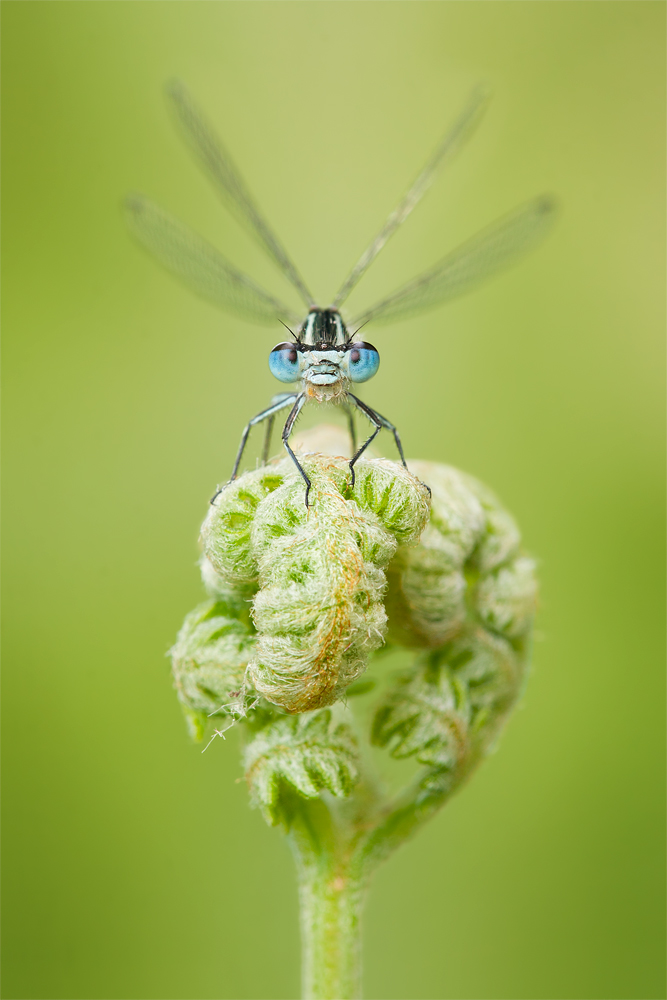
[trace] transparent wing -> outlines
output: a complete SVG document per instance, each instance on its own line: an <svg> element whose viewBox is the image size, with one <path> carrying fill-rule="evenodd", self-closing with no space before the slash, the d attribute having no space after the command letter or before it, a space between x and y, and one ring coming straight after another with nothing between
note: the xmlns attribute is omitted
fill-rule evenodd
<svg viewBox="0 0 667 1000"><path fill-rule="evenodd" d="M167 93L188 143L215 183L227 207L258 242L297 290L306 304L312 306L314 301L302 278L282 245L260 213L225 147L205 120L193 102L187 90L180 81L172 81L167 88Z"/></svg>
<svg viewBox="0 0 667 1000"><path fill-rule="evenodd" d="M195 232L182 224L158 206L139 195L132 195L125 201L127 223L132 233L167 269L180 278L194 291L218 305L245 318L258 323L273 323L277 320L294 323L300 322L285 305L260 288L247 276L232 266L222 254Z"/></svg>
<svg viewBox="0 0 667 1000"><path fill-rule="evenodd" d="M349 325L360 326L372 320L384 323L393 322L435 307L468 291L536 246L547 233L555 218L556 204L552 197L542 196L520 207L479 233L444 257L430 269L417 277L391 295L372 306Z"/></svg>
<svg viewBox="0 0 667 1000"><path fill-rule="evenodd" d="M430 187L444 166L460 149L477 127L487 107L490 97L490 90L485 86L480 86L474 90L466 107L453 126L445 135L435 152L400 203L389 216L384 226L362 255L348 276L334 300L333 305L337 307L345 300L378 254L396 230L409 215Z"/></svg>

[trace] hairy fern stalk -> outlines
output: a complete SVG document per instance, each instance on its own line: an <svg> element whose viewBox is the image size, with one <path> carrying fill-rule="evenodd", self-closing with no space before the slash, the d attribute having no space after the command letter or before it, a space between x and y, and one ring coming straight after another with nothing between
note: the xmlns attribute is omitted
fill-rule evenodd
<svg viewBox="0 0 667 1000"><path fill-rule="evenodd" d="M515 522L483 484L451 467L423 461L408 462L410 471L384 458L358 461L353 489L346 458L307 450L322 444L322 428L301 436L301 460L312 483L309 508L304 505L304 483L287 458L242 475L219 494L202 528L202 577L210 598L187 616L172 652L175 686L194 739L214 738L235 722L244 730L244 763L251 800L270 824L284 829L294 850L299 882L303 947L303 996L317 1000L350 1000L361 996L360 913L372 870L442 806L492 747L523 686L536 596L534 564L522 551ZM411 759L412 773L405 787L392 788L391 760ZM328 450L344 455L345 444L329 433Z"/></svg>

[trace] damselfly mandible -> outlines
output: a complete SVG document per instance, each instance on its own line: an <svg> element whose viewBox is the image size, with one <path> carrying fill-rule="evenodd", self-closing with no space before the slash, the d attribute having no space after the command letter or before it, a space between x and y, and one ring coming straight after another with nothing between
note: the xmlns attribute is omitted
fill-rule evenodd
<svg viewBox="0 0 667 1000"><path fill-rule="evenodd" d="M307 506L311 483L288 441L298 415L307 401L341 403L347 410L352 441L351 476L354 485L354 464L383 427L392 432L403 465L405 461L398 432L392 423L350 391L351 385L369 380L379 369L379 353L373 345L356 337L369 322L387 323L412 316L461 295L535 246L546 233L554 217L554 200L546 194L523 204L444 256L433 266L352 320L345 321L339 309L385 244L425 194L444 165L458 152L480 121L488 101L488 91L479 87L394 211L352 269L329 307L318 307L294 264L255 204L231 158L181 83L171 83L167 93L187 142L215 184L226 205L263 248L299 294L309 311L303 320L230 263L216 248L150 201L135 194L126 200L128 222L134 235L167 268L200 295L253 322L285 325L293 339L276 345L269 354L269 369L280 382L294 384L292 391L275 396L269 407L250 420L245 427L230 479L235 480L252 426L268 422L262 458L267 461L275 414L290 408L282 433L283 444L306 484L305 501ZM375 428L368 438L357 448L352 415L353 408L364 414Z"/></svg>

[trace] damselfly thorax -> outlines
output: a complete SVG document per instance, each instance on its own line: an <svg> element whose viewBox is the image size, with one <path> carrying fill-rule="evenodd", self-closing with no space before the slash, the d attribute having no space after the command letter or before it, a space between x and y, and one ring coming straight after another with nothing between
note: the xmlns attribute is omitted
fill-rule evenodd
<svg viewBox="0 0 667 1000"><path fill-rule="evenodd" d="M339 310L375 257L432 184L439 172L474 131L489 101L486 90L479 87L410 188L353 268L329 307L318 307L290 257L258 209L225 147L211 130L181 83L172 83L167 93L185 138L215 184L225 204L264 249L298 293L308 310L303 319L239 270L205 240L147 199L136 195L126 199L127 217L133 233L161 262L199 294L250 321L285 326L293 339L279 342L269 353L269 369L279 381L292 385L291 390L275 396L270 406L251 419L244 429L230 481L237 476L251 429L266 422L263 461L268 460L273 424L278 412L289 411L282 432L283 444L306 484L305 501L307 505L311 482L288 442L295 423L306 402L337 403L346 408L352 444L351 479L354 484L354 465L382 428L392 432L401 461L405 464L400 438L393 424L350 391L359 383L370 380L380 367L378 350L357 335L369 322L384 323L405 319L463 294L535 246L546 233L554 216L554 200L543 195L519 207L440 259L430 268L347 323ZM357 448L353 411L361 412L373 426L372 434Z"/></svg>

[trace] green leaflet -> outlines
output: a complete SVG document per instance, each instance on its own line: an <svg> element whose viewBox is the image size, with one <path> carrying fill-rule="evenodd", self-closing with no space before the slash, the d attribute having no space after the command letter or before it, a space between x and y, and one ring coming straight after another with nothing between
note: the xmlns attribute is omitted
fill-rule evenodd
<svg viewBox="0 0 667 1000"><path fill-rule="evenodd" d="M212 714L218 712L231 702L237 701L243 690L246 667L255 647L256 639L247 607L213 599L202 604L187 616L171 652L174 684L185 713L191 734L198 742L203 736L207 718Z"/></svg>
<svg viewBox="0 0 667 1000"><path fill-rule="evenodd" d="M433 652L419 655L411 672L398 681L375 712L371 738L376 745L387 747L396 758L413 757L433 772L425 781L450 790L492 745L507 714L519 695L527 665L527 641L537 600L533 561L521 553L519 532L513 520L484 485L450 467L418 461L410 465L433 488L431 520L417 547L399 549L388 570L389 586L386 602L389 618L389 635L397 644Z"/></svg>
<svg viewBox="0 0 667 1000"><path fill-rule="evenodd" d="M476 628L437 651L420 656L413 671L399 681L376 712L372 727L371 739L375 745L388 747L395 758L415 757L420 764L439 771L464 772L477 757L488 749L502 720L516 698L522 665L519 657L508 641Z"/></svg>
<svg viewBox="0 0 667 1000"><path fill-rule="evenodd" d="M311 715L287 717L266 726L246 748L244 756L246 775L253 803L261 809L266 821L274 825L285 821L280 799L286 784L306 799L315 798L324 788L339 798L348 796L358 777L357 745L350 727L345 724L333 725L331 710L323 710Z"/></svg>
<svg viewBox="0 0 667 1000"><path fill-rule="evenodd" d="M453 769L469 752L469 733L470 709L465 686L457 683L445 665L432 656L426 659L410 677L405 679L392 691L387 700L378 710L373 721L372 742L379 746L389 746L392 756L399 758L414 756L421 763L432 768Z"/></svg>
<svg viewBox="0 0 667 1000"><path fill-rule="evenodd" d="M520 644L530 630L536 602L535 563L520 551L520 537L516 524L488 489L474 479L450 467L428 462L410 462L411 468L432 488L432 510L430 520L416 547L400 546L388 569L389 585L385 603L389 617L388 637L397 644L416 649L439 649L477 624Z"/></svg>
<svg viewBox="0 0 667 1000"><path fill-rule="evenodd" d="M251 543L251 533L258 506L272 490L281 485L282 477L276 475L275 471L264 468L253 472L246 473L233 482L226 485L211 508L202 526L202 539L205 555L218 575L224 580L227 587L232 588L238 593L252 593L257 589L258 567Z"/></svg>

